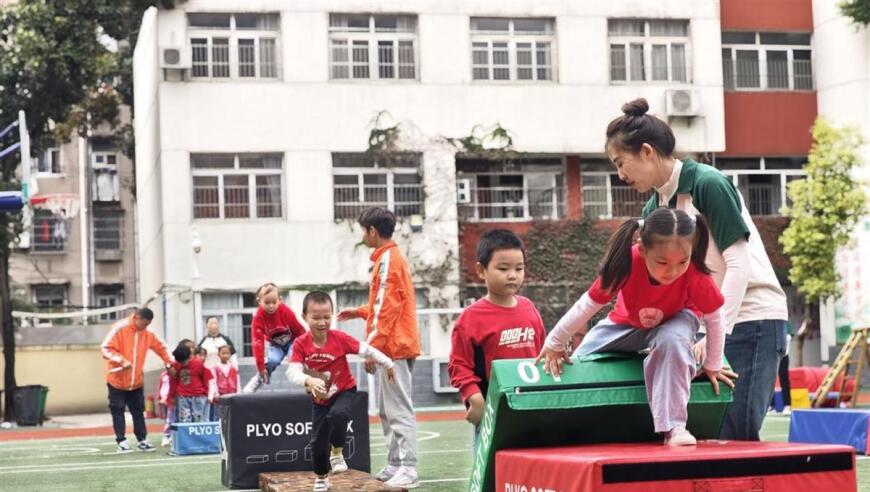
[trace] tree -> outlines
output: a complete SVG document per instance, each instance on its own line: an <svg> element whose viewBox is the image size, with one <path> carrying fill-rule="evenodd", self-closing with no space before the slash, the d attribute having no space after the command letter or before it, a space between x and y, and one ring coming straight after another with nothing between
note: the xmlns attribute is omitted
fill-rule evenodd
<svg viewBox="0 0 870 492"><path fill-rule="evenodd" d="M821 116L815 123L812 130L814 142L810 152L806 178L789 183L788 195L793 205L784 209L784 214L792 219L780 239L785 252L790 258L792 266L788 277L806 301L805 318L813 328L819 326L814 318L819 302L829 297L839 295L838 278L835 266L835 254L838 249L848 244L851 232L859 218L866 212L866 197L862 187L852 178L852 170L861 164L859 149L863 143L859 133L851 128L840 129L832 127ZM798 334L798 343L800 348L808 329Z"/></svg>
<svg viewBox="0 0 870 492"><path fill-rule="evenodd" d="M849 17L857 24L861 26L867 26L870 22L870 0L843 0L838 5L842 14L847 17Z"/></svg>
<svg viewBox="0 0 870 492"><path fill-rule="evenodd" d="M85 135L88 128L105 122L120 131L117 118L120 104L132 105L132 54L144 10L153 5L172 7L175 1L115 0L23 0L0 7L0 125L4 126L17 118L18 110L25 110L34 152L46 147L52 141L66 141L74 134ZM10 246L17 238L20 231L20 215L0 214L0 327L4 347L6 396L4 418L10 421L14 412L12 395L15 387L14 328L12 324L8 273ZM20 155L13 154L0 161L0 190L20 189L14 173L22 159ZM115 52L106 46L114 39L120 48ZM11 141L0 142L0 148L8 147ZM129 156L132 145L123 145Z"/></svg>

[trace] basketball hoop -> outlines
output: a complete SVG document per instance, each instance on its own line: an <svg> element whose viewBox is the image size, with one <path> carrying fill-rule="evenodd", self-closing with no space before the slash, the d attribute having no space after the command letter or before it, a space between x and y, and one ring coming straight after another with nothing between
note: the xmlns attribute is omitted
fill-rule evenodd
<svg viewBox="0 0 870 492"><path fill-rule="evenodd" d="M57 193L53 194L43 194L30 198L30 204L35 209L48 210L53 214L61 217L65 219L70 219L76 216L78 213L80 205L79 196L75 194L68 194Z"/></svg>

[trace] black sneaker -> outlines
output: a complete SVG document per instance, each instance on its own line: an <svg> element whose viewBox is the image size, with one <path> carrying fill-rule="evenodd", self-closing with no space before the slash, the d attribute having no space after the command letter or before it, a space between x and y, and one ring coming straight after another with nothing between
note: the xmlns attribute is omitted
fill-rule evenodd
<svg viewBox="0 0 870 492"><path fill-rule="evenodd" d="M157 449L146 440L142 440L144 441L139 441L136 448L143 452L153 452Z"/></svg>

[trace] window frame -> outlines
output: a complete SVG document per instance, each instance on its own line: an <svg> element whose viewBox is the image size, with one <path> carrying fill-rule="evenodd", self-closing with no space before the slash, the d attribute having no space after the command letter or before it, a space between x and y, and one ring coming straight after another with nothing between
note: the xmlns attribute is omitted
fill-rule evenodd
<svg viewBox="0 0 870 492"><path fill-rule="evenodd" d="M692 42L691 19L624 18L607 18L608 77L610 85L649 84L693 84ZM652 35L651 22L662 21L686 22L686 36L676 36ZM610 21L635 21L644 23L644 31L642 35L610 34ZM654 79L653 48L662 45L666 46L666 79ZM631 49L632 45L641 45L643 49L642 65L643 77L639 79L632 79L632 72ZM623 46L625 79L614 79L613 74L613 46ZM674 70L673 56L675 46L683 45L684 53L684 80L679 80L675 77Z"/></svg>
<svg viewBox="0 0 870 492"><path fill-rule="evenodd" d="M580 190L583 214L588 217L588 213L586 209L587 205L603 206L607 209L605 214L600 214L594 217L589 217L594 220L609 220L624 217L620 215L614 215L614 205L616 201L613 194L614 190L613 177L619 179L617 171L589 171L585 170L581 172L581 183ZM586 179L590 177L606 177L604 186L605 196L605 202L596 201L592 203L586 199L587 195ZM645 202L641 203L637 216L639 216ZM629 185L622 186L628 189L632 189ZM644 200L648 199L648 195Z"/></svg>
<svg viewBox="0 0 870 492"><path fill-rule="evenodd" d="M725 42L721 43L721 52L723 63L723 87L725 91L743 92L774 91L797 92L816 92L816 86L814 66L815 66L814 52L812 48L812 37L809 44L769 44L761 42L762 34L770 34L767 32L759 31L754 33L754 44L745 43ZM760 85L739 87L737 56L737 51L752 52L756 53L758 65L757 70ZM770 87L770 77L768 71L768 52L776 52L785 50L787 69L787 87ZM796 88L795 77L795 51L809 51L809 76L810 88ZM724 34L738 31L723 31ZM727 49L729 57L724 56ZM812 33L799 33L807 34L811 37ZM730 69L730 77L726 74ZM731 84L726 83L730 80Z"/></svg>
<svg viewBox="0 0 870 492"><path fill-rule="evenodd" d="M191 25L189 18L186 18L186 33L188 45L191 55L192 65L190 71L190 79L198 81L223 81L227 80L240 81L248 80L261 81L278 81L282 80L281 49L281 14L276 12L264 12L257 15L278 15L278 24L276 29L246 29L237 27L236 18L238 14L249 15L245 13L229 13L230 19L230 25L227 29L222 27L212 28ZM241 76L239 41L254 39L254 76ZM227 38L228 54L227 58L228 70L228 76L214 76L214 40ZM263 69L263 62L261 58L261 39L273 39L275 44L273 65L274 75L268 76L262 75ZM206 39L206 60L204 64L207 69L207 75L196 75L196 68L204 63L195 61L194 50L194 39ZM204 14L207 12L187 12L187 14Z"/></svg>
<svg viewBox="0 0 870 492"><path fill-rule="evenodd" d="M233 292L215 292L212 294L227 295L235 295L237 302L237 306L231 307L214 308L206 307L203 301L202 315L203 325L204 326L209 317L218 317L222 332L228 335L233 342L239 359L245 358L249 361L252 356L252 345L249 340L246 344L245 335L250 333L250 325L244 325L244 316L250 316L252 320L258 308L256 306L250 307L246 307L244 297L247 292L231 291ZM229 315L238 315L242 317L241 338L236 337L236 333L229 333L229 329L230 325L229 320ZM204 296L213 293L203 293Z"/></svg>
<svg viewBox="0 0 870 492"><path fill-rule="evenodd" d="M419 186L422 192L425 185L421 167L361 167L332 167L333 181L332 185L333 193L333 220L354 220L358 217L339 217L335 210L339 206L366 206L365 193L366 188L364 180L364 175L386 175L386 189L387 197L386 208L395 213L398 218L403 218L418 215L425 217L425 194L419 203L420 214L401 214L396 211L395 188L395 175L415 175L419 177ZM334 198L336 189L335 176L357 176L357 194L358 202L337 202ZM400 206L414 206L417 202L400 202ZM337 185L341 186L352 186L350 185Z"/></svg>
<svg viewBox="0 0 870 492"><path fill-rule="evenodd" d="M33 163L31 167L34 177L39 178L62 177L66 174L63 165L63 155L64 155L62 146L55 145L44 150L41 155L33 159ZM43 159L47 160L50 158L49 167L50 165L50 171L44 171L40 170L40 161ZM57 158L57 162L55 162L55 151ZM55 167L57 168L57 172L54 171Z"/></svg>
<svg viewBox="0 0 870 492"><path fill-rule="evenodd" d="M118 285L96 285L94 298L97 308L115 307L123 304L124 290L122 286ZM98 316L98 320L109 322L119 320L119 311L108 313L103 313ZM110 301L114 299L115 303L103 305L103 301Z"/></svg>
<svg viewBox="0 0 870 492"><path fill-rule="evenodd" d="M69 300L68 295L68 284L31 284L31 297L33 305L42 308L50 308L66 306ZM60 291L61 295L61 304L44 304L40 302L38 292L41 289L56 289Z"/></svg>
<svg viewBox="0 0 870 492"><path fill-rule="evenodd" d="M194 221L233 220L284 220L286 215L285 192L286 188L285 165L285 155L281 152L227 153L190 152L189 157L191 180L191 216ZM258 176L280 176L280 194L278 202L282 211L279 216L271 217L257 217L257 185L256 180ZM248 217L226 217L226 205L224 178L228 176L246 176L248 180L247 187ZM218 217L196 217L197 205L209 207L213 204L198 204L195 200L196 192L195 177L217 177L218 203ZM246 168L240 166L240 157L249 154L280 156L281 162L281 167L272 169L262 168ZM233 155L233 168L195 168L192 161L196 155Z"/></svg>
<svg viewBox="0 0 870 492"><path fill-rule="evenodd" d="M556 17L496 17L474 16L469 18L470 47L470 82L483 84L492 83L500 84L513 83L546 84L558 82L558 58ZM508 54L508 79L494 79L494 71L496 67L493 61L493 43L506 43ZM517 44L531 43L531 65L532 79L519 79L518 74L519 69ZM549 32L539 33L518 34L514 24L518 20L542 20L548 23ZM479 19L502 19L508 21L508 32L498 31L475 30L472 23ZM487 65L475 64L474 55L476 50L475 43L487 43ZM537 58L539 43L549 43L550 65L539 65ZM538 72L543 67L549 67L549 78L538 78ZM487 69L487 78L475 78L475 69Z"/></svg>
<svg viewBox="0 0 870 492"><path fill-rule="evenodd" d="M419 26L419 16L415 14L358 13L335 12L329 14L330 20L328 28L328 80L333 81L347 82L366 81L415 82L420 81ZM376 22L377 17L403 17L414 18L414 31L377 31ZM380 77L380 68L379 47L381 42L391 42L393 47L393 60L392 67L395 77ZM400 43L411 42L414 56L414 77L400 77L402 65L399 60ZM354 42L366 41L367 45L368 60L366 65L368 69L368 77L354 77L354 67L362 64L353 60L354 48ZM357 29L336 27L331 26L333 16L355 16L368 16L368 27L365 31ZM334 41L345 41L346 60L342 62L336 62L334 54ZM347 68L347 77L335 77L335 69L340 67Z"/></svg>
<svg viewBox="0 0 870 492"><path fill-rule="evenodd" d="M458 204L458 208L468 208L473 210L473 215L469 216L459 213L460 221L479 222L527 222L537 220L557 221L564 220L567 216L566 203L566 174L564 169L560 170L551 170L529 171L525 170L481 172L458 172L456 179L470 179L472 183L470 190L471 201L466 204ZM482 176L519 176L523 177L522 192L522 201L518 203L512 202L492 202L482 203L477 200L478 192L482 189L477 186L477 177ZM552 214L546 218L531 215L532 205L530 201L529 176L547 176L551 178L553 194L550 205ZM522 216L506 217L481 217L481 207L493 207L505 209L521 207L523 212ZM507 188L502 186L489 188ZM558 183L561 176L561 184Z"/></svg>

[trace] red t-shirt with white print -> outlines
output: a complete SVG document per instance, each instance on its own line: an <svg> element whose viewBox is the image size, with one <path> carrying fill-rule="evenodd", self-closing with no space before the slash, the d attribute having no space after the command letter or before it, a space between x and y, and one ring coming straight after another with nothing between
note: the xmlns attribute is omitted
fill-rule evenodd
<svg viewBox="0 0 870 492"><path fill-rule="evenodd" d="M358 354L360 350L360 342L343 331L335 330L328 330L326 343L321 347L317 347L310 331L306 333L294 341L290 362L303 364L304 371L307 375L324 379L327 392L327 398L322 400L318 398L314 399L315 403L321 405L329 405L339 392L351 389L356 387L356 382L351 372L346 358L347 354Z"/></svg>
<svg viewBox="0 0 870 492"><path fill-rule="evenodd" d="M691 262L687 271L670 285L654 284L650 276L644 259L639 252L639 244L632 247L632 262L630 275L618 292L615 308L609 313L609 320L616 324L624 324L640 329L650 329L673 317L683 309L689 308L699 317L714 312L724 304L724 299L712 276L701 272ZM588 294L592 301L601 304L608 304L613 296L601 288L601 280L599 276L588 290Z"/></svg>

